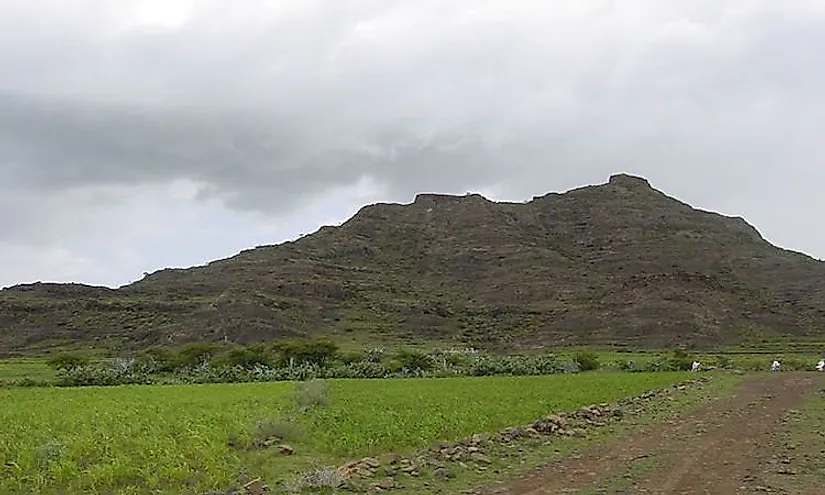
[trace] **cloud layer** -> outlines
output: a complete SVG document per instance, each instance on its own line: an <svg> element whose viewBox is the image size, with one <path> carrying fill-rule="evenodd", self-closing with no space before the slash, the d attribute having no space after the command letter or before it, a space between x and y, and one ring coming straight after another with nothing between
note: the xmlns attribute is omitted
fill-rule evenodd
<svg viewBox="0 0 825 495"><path fill-rule="evenodd" d="M515 199L605 180L611 172L628 171L646 176L658 187L700 207L744 215L775 243L824 256L825 234L814 227L825 204L818 189L825 181L824 148L815 135L825 119L825 1L718 0L714 1L571 0L562 2L477 0L239 1L195 0L76 0L70 9L58 0L34 0L6 5L0 23L0 251L0 285L35 280L70 280L117 285L163 266L199 263L255 244L275 242L345 218L361 204L379 199L406 201L419 191L462 192L478 189L501 199Z"/></svg>

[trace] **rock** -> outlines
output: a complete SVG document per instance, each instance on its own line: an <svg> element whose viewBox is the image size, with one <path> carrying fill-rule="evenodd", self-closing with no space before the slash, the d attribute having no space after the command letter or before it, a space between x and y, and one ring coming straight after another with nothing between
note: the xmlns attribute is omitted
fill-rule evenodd
<svg viewBox="0 0 825 495"><path fill-rule="evenodd" d="M247 483L243 486L244 492L249 495L264 495L268 488L262 481L260 478L258 478Z"/></svg>
<svg viewBox="0 0 825 495"><path fill-rule="evenodd" d="M285 444L283 444L278 446L278 453L281 455L289 456L293 455L294 451L293 447L290 447L292 446Z"/></svg>
<svg viewBox="0 0 825 495"><path fill-rule="evenodd" d="M435 470L433 474L436 478L440 479L445 480L451 479L455 477L454 473L448 469L443 467L440 467Z"/></svg>
<svg viewBox="0 0 825 495"><path fill-rule="evenodd" d="M395 480L391 478L387 478L377 483L372 486L380 491L387 491L392 489L396 487L397 485Z"/></svg>
<svg viewBox="0 0 825 495"><path fill-rule="evenodd" d="M470 440L470 443L474 445L479 445L488 441L489 439L489 434L480 433L472 436Z"/></svg>
<svg viewBox="0 0 825 495"><path fill-rule="evenodd" d="M475 452L470 455L470 459L476 463L488 465L492 463L492 461L489 457L482 453L478 452Z"/></svg>

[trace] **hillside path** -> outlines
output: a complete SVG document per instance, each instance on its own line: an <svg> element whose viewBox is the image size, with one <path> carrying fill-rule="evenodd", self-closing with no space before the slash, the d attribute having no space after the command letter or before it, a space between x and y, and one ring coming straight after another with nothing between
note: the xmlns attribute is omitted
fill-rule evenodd
<svg viewBox="0 0 825 495"><path fill-rule="evenodd" d="M603 494L616 493L639 494L716 494L722 495L763 493L771 490L758 484L771 438L786 412L802 402L809 393L825 388L825 374L782 372L748 378L737 389L734 394L720 399L675 421L654 425L613 444L597 446L575 457L553 463L534 474L508 481L484 491L485 494L512 495ZM794 493L822 493L822 486L810 491L799 491Z"/></svg>

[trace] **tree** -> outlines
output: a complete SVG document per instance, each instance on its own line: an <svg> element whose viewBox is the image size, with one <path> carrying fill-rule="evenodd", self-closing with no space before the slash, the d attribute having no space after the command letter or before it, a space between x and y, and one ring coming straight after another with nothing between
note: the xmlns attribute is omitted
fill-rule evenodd
<svg viewBox="0 0 825 495"><path fill-rule="evenodd" d="M279 354L280 360L282 365L308 364L312 364L323 367L332 361L338 353L338 346L332 342L324 340L311 340L305 341L279 342L273 345L273 349Z"/></svg>
<svg viewBox="0 0 825 495"><path fill-rule="evenodd" d="M49 359L47 363L51 368L58 370L68 370L83 366L88 365L90 361L87 357L72 353L64 352Z"/></svg>

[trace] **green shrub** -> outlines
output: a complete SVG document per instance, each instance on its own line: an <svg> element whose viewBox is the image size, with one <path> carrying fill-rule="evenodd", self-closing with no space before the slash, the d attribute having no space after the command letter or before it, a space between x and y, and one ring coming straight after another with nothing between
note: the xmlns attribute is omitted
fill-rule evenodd
<svg viewBox="0 0 825 495"><path fill-rule="evenodd" d="M138 354L135 358L135 366L146 371L151 373L160 372L173 372L177 365L174 354L166 348L153 347L146 350Z"/></svg>
<svg viewBox="0 0 825 495"><path fill-rule="evenodd" d="M680 348L678 349L674 349L665 361L662 371L687 371L691 370L692 364L695 358L689 354L686 350Z"/></svg>
<svg viewBox="0 0 825 495"><path fill-rule="evenodd" d="M338 353L338 346L333 342L322 340L315 341L304 341L278 342L272 346L274 351L279 355L279 363L283 366L293 366L303 364L310 364L322 367L326 366L334 360Z"/></svg>
<svg viewBox="0 0 825 495"><path fill-rule="evenodd" d="M238 347L230 349L223 358L223 362L229 366L238 366L247 369L251 369L257 366L270 366L272 363L272 359L266 347L260 344L242 347Z"/></svg>
<svg viewBox="0 0 825 495"><path fill-rule="evenodd" d="M209 362L217 352L217 345L213 343L192 343L186 345L179 350L175 359L175 368L193 368Z"/></svg>
<svg viewBox="0 0 825 495"><path fill-rule="evenodd" d="M366 361L367 355L363 352L355 351L357 352L352 352L342 353L338 355L338 361L346 365Z"/></svg>
<svg viewBox="0 0 825 495"><path fill-rule="evenodd" d="M730 369L733 363L731 359L728 355L720 354L713 357L710 361L711 366L714 366L718 368L725 369Z"/></svg>
<svg viewBox="0 0 825 495"><path fill-rule="evenodd" d="M595 353L582 351L577 353L574 358L574 361L578 363L580 371L591 371L596 370L600 368L599 356Z"/></svg>
<svg viewBox="0 0 825 495"><path fill-rule="evenodd" d="M87 357L78 354L65 352L48 359L47 365L56 370L67 370L88 365L90 361Z"/></svg>
<svg viewBox="0 0 825 495"><path fill-rule="evenodd" d="M399 371L406 370L409 372L424 372L434 370L436 363L432 356L419 351L413 350L402 349L397 351L394 357L394 370Z"/></svg>

